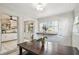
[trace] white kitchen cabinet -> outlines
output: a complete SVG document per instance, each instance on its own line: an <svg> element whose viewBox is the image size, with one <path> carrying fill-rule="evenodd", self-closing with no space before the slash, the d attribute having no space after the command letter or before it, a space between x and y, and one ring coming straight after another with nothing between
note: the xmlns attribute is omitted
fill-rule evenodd
<svg viewBox="0 0 79 59"><path fill-rule="evenodd" d="M2 41L6 41L13 40L17 39L17 33L9 33L7 34L2 34Z"/></svg>

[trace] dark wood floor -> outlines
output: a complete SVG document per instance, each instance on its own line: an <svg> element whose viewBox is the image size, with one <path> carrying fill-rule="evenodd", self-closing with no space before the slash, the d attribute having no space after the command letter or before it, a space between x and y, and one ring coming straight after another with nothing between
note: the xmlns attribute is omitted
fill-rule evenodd
<svg viewBox="0 0 79 59"><path fill-rule="evenodd" d="M26 42L18 44L18 45L20 48L19 52L20 50L20 55L37 55L35 54L40 55L79 55L79 50L75 47L69 46L65 46L58 43L48 42L46 43L45 41L44 45L41 45L41 43L36 41L37 42L32 42L28 43ZM26 51L22 52L22 50L23 49ZM35 44L38 43L40 44ZM26 52L27 52L27 53L26 54Z"/></svg>
<svg viewBox="0 0 79 59"><path fill-rule="evenodd" d="M63 46L62 48L58 48L59 51L56 53L51 55L79 55L79 51L75 46L74 48L70 47L69 47L65 49L63 49ZM29 52L27 54L25 50L23 53L23 55L36 55L36 54ZM49 55L51 54L46 54Z"/></svg>

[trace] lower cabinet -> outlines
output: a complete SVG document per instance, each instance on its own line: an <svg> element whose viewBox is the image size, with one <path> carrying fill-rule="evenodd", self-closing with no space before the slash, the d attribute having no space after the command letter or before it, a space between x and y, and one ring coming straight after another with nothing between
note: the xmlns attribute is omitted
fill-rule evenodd
<svg viewBox="0 0 79 59"><path fill-rule="evenodd" d="M9 33L7 34L2 34L2 41L6 41L13 40L17 39L17 33Z"/></svg>

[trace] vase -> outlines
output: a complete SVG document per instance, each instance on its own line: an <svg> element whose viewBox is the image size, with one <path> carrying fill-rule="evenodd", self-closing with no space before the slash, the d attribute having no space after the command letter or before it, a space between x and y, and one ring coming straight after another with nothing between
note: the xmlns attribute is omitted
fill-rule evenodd
<svg viewBox="0 0 79 59"><path fill-rule="evenodd" d="M42 47L44 47L45 41L45 39L43 37L41 43L42 43Z"/></svg>

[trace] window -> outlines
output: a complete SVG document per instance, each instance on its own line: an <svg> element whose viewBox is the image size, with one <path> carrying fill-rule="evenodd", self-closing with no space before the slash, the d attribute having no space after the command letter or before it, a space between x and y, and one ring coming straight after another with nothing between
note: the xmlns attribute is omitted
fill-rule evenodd
<svg viewBox="0 0 79 59"><path fill-rule="evenodd" d="M40 30L38 31L43 32L45 27L46 30L44 30L48 33L57 33L58 31L58 21L46 21L48 22L43 22L39 24Z"/></svg>
<svg viewBox="0 0 79 59"><path fill-rule="evenodd" d="M77 16L76 15L74 22L73 28L73 32L79 33L79 17Z"/></svg>

